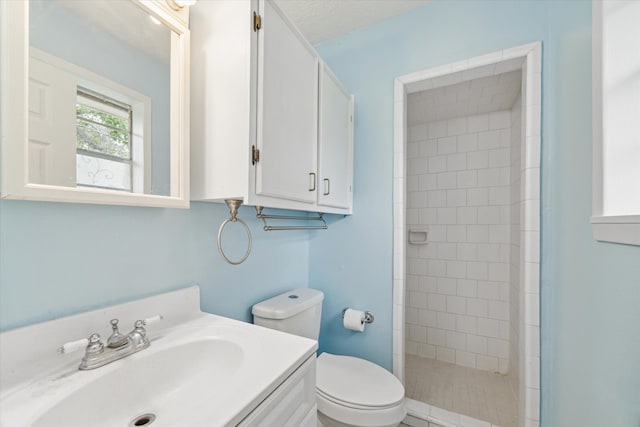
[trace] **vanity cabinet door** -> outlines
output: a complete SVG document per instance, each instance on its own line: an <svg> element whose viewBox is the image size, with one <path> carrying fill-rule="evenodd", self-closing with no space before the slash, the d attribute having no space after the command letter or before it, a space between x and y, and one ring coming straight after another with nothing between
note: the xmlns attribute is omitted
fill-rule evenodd
<svg viewBox="0 0 640 427"><path fill-rule="evenodd" d="M318 59L314 51L289 24L271 2L261 2L262 27L258 32L257 146L259 150L259 160L256 164L256 195L309 203L315 203L317 185L317 105Z"/></svg>
<svg viewBox="0 0 640 427"><path fill-rule="evenodd" d="M342 208L351 210L352 204L353 138L353 98L342 86L324 63L320 67L319 102L319 178L318 201L319 205Z"/></svg>
<svg viewBox="0 0 640 427"><path fill-rule="evenodd" d="M315 426L317 421L316 390L316 357L314 353L249 414L239 423L237 427L256 427L267 426L302 427Z"/></svg>

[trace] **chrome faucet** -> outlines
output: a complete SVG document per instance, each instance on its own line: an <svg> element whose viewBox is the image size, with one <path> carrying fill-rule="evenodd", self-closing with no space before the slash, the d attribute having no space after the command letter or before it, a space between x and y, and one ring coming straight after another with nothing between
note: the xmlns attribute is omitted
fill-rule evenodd
<svg viewBox="0 0 640 427"><path fill-rule="evenodd" d="M110 348L118 348L122 346L127 345L129 341L128 337L124 335L119 332L118 327L119 319L112 319L110 322L112 326L112 333L109 337L107 341L107 346Z"/></svg>
<svg viewBox="0 0 640 427"><path fill-rule="evenodd" d="M149 347L150 343L144 327L164 319L160 314L143 320L137 320L134 325L134 329L126 336L120 333L118 329L118 319L111 319L112 333L108 338L106 347L102 342L99 334L95 333L86 338L64 344L58 349L58 353L67 354L85 347L85 354L79 366L79 370L88 370L97 368L135 353Z"/></svg>

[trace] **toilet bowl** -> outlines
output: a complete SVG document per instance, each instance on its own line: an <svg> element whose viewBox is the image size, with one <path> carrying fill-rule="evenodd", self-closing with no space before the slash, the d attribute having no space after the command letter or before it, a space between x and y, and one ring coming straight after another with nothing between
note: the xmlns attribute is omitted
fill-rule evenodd
<svg viewBox="0 0 640 427"><path fill-rule="evenodd" d="M322 353L316 360L316 392L319 425L326 427L394 427L400 424L406 415L404 388L400 381L385 369L369 361L354 357ZM252 309L255 324L317 340L319 335L323 293L315 289L301 288L274 297L254 305Z"/></svg>
<svg viewBox="0 0 640 427"><path fill-rule="evenodd" d="M317 358L316 379L316 393L320 424L326 427L351 426L392 427L398 425L406 415L404 395L404 388L398 379L381 367L364 359L327 353L323 353Z"/></svg>

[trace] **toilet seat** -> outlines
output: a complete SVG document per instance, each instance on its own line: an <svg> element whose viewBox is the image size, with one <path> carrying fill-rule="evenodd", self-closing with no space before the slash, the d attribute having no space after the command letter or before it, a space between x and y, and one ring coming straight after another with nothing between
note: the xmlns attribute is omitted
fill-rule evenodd
<svg viewBox="0 0 640 427"><path fill-rule="evenodd" d="M319 393L332 401L356 408L384 408L394 406L404 399L404 388L398 379L380 366L366 360L349 356L335 355L328 353L322 353L317 359L317 382L316 387Z"/></svg>
<svg viewBox="0 0 640 427"><path fill-rule="evenodd" d="M374 406L360 405L345 401L337 399L327 395L317 388L316 389L316 395L326 400L327 402L347 408L359 410L380 410L392 408L396 406L402 402L397 402L394 404L383 406Z"/></svg>
<svg viewBox="0 0 640 427"><path fill-rule="evenodd" d="M356 409L332 402L321 395L317 394L317 402L318 412L327 417L339 423L321 424L325 426L344 425L366 427L397 426L405 417L407 413L404 401L401 402L394 406L380 409Z"/></svg>
<svg viewBox="0 0 640 427"><path fill-rule="evenodd" d="M338 421L350 424L364 426L392 425L400 422L406 415L404 400L404 388L398 379L380 366L360 358L323 353L317 358L316 373L316 390L319 411L325 415Z"/></svg>

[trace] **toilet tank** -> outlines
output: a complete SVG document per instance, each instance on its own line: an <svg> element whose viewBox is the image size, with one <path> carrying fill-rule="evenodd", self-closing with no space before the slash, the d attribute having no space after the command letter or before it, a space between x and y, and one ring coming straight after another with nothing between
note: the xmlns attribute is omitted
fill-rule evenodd
<svg viewBox="0 0 640 427"><path fill-rule="evenodd" d="M300 288L276 296L254 305L252 309L254 324L317 340L319 334L322 308L323 292L308 288Z"/></svg>

